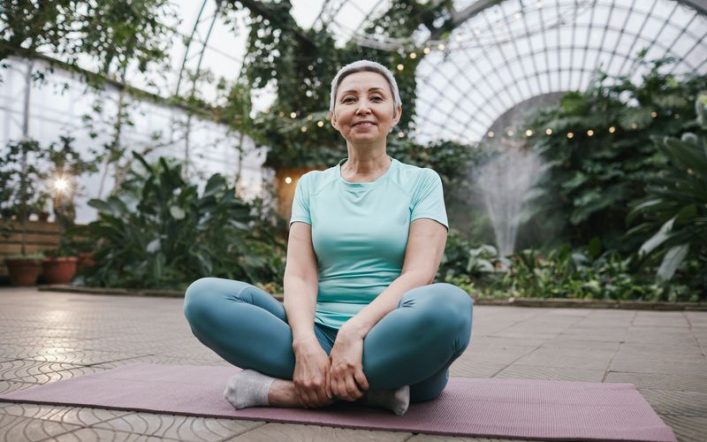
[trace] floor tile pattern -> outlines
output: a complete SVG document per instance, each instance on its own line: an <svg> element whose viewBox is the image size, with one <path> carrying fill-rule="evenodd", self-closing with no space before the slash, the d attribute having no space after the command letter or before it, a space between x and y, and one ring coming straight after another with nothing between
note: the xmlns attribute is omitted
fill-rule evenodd
<svg viewBox="0 0 707 442"><path fill-rule="evenodd" d="M472 342L467 350L451 367L452 376L513 378L634 383L648 401L682 441L703 441L707 430L707 312L665 312L505 307L480 306L475 308ZM0 392L9 392L135 363L221 365L227 364L195 339L183 317L181 299L91 295L38 291L34 289L1 288L0 293ZM502 441L498 439L444 437L398 432L352 430L309 425L299 425L203 418L86 408L7 403L0 402L0 441L205 441L399 441L422 442L465 441Z"/></svg>

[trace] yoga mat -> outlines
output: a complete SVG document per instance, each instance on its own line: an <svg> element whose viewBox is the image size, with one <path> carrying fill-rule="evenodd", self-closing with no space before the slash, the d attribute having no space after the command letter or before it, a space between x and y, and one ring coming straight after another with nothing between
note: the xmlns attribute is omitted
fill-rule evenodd
<svg viewBox="0 0 707 442"><path fill-rule="evenodd" d="M573 440L676 441L673 431L664 424L632 384L622 384L500 379L451 378L447 387L438 399L412 405L404 416L397 416L388 411L343 403L317 410L269 408L234 409L222 396L228 378L240 370L235 367L189 366L138 364L0 395L0 400L8 401L95 407L209 417L244 419L448 435L501 437L552 440Z"/></svg>

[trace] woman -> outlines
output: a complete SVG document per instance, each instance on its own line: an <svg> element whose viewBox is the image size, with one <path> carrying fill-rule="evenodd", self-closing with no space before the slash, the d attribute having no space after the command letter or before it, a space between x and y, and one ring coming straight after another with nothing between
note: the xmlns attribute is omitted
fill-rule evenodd
<svg viewBox="0 0 707 442"><path fill-rule="evenodd" d="M215 278L201 278L187 289L184 311L196 337L230 363L245 369L231 379L224 395L237 409L252 406L319 407L343 400L385 407L400 415L406 412L409 402L432 400L441 394L448 380L448 367L466 348L470 339L472 306L469 294L450 284L432 284L444 250L448 226L440 178L434 171L400 163L386 154L386 137L401 118L402 108L397 84L390 71L378 63L362 60L343 67L331 83L330 122L346 141L348 158L328 170L306 173L297 184L291 219L284 284L284 307L263 291L247 283Z"/></svg>

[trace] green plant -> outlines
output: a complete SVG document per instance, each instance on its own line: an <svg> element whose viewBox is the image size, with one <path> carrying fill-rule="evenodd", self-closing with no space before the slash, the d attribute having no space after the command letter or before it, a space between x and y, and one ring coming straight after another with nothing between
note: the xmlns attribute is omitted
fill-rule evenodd
<svg viewBox="0 0 707 442"><path fill-rule="evenodd" d="M74 146L74 138L69 136L60 136L59 142L52 143L47 150L48 159L51 166L51 178L54 187L53 192L52 204L56 220L65 230L73 224L75 216L74 196L81 190L77 188L78 177L87 172L97 172L97 167L95 161L91 159L85 159Z"/></svg>
<svg viewBox="0 0 707 442"><path fill-rule="evenodd" d="M668 301L695 301L699 299L699 294L694 287L681 283L666 285L656 283L651 273L640 269L632 257L624 258L614 251L606 252L595 258L588 250L580 249L572 250L568 245L547 252L531 249L521 251L511 257L511 263L505 271L493 273L492 278L480 288L479 296L498 298L523 297L538 298L563 298L619 300ZM695 261L689 261L690 269L694 271L696 267Z"/></svg>
<svg viewBox="0 0 707 442"><path fill-rule="evenodd" d="M7 146L7 152L0 157L0 219L4 220L0 232L4 236L8 236L18 230L24 232L25 224L29 219L30 214L44 211L49 195L45 183L47 174L43 167L46 156L46 152L36 140L28 139L10 142ZM25 235L22 235L21 250L22 255L26 255Z"/></svg>
<svg viewBox="0 0 707 442"><path fill-rule="evenodd" d="M707 92L699 95L695 103L697 119L685 126L686 131L680 139L673 137L665 137L656 140L659 149L668 160L664 170L657 176L652 179L646 189L647 196L635 205L629 215L630 222L640 218L641 223L629 231L629 235L638 236L645 238L650 235L642 244L638 252L641 258L661 260L656 275L659 281L664 282L671 280L684 261L691 258L701 263L701 269L688 277L701 289L703 297L707 296Z"/></svg>
<svg viewBox="0 0 707 442"><path fill-rule="evenodd" d="M600 238L604 249L616 249L628 254L638 245L623 238L629 203L644 196L646 183L659 174L666 166L667 158L651 139L655 136L677 136L683 131L683 122L694 118L694 110L689 99L707 86L707 75L692 75L679 79L663 72L668 59L642 63L649 69L640 83L634 83L627 77L610 77L602 74L593 86L585 92L573 92L565 95L560 106L541 111L533 117L531 124L534 130L533 145L550 166L539 187L545 192L535 203L543 209L535 217L546 223L558 219L564 226L564 237L575 247L582 247L594 238ZM546 129L551 129L551 135L546 135Z"/></svg>
<svg viewBox="0 0 707 442"><path fill-rule="evenodd" d="M268 232L268 224L255 217L253 207L237 198L234 189L223 176L217 174L210 177L203 191L183 179L181 165L161 158L154 164L149 164L141 155L133 154L138 163L122 185L119 193L104 200L93 199L88 203L99 211L99 219L89 224L86 234L95 242L95 260L98 265L86 274L86 283L103 286L155 288L183 288L190 282L202 276L214 276L265 283L281 279L284 263L283 241Z"/></svg>

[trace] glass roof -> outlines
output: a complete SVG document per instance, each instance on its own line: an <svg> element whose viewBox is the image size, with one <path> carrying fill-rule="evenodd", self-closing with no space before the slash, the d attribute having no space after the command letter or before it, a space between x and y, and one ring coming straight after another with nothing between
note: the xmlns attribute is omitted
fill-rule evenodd
<svg viewBox="0 0 707 442"><path fill-rule="evenodd" d="M361 45L396 51L405 56L421 57L416 73L418 82L415 123L401 129L421 143L446 138L469 144L482 139L497 122L508 123L499 117L533 97L557 96L560 92L587 88L598 68L612 75L625 75L639 80L644 68L636 58L643 49L648 59L672 56L678 61L666 68L676 73L707 73L707 0L455 0L450 15L418 29L407 38L395 39L364 30L391 6L390 0L292 0L292 15L302 28L329 29L340 46L352 40ZM225 2L172 0L172 9L164 11L164 20L173 31L167 68L155 67L144 73L128 71L126 83L162 97L194 95L208 103L219 104L223 97L216 88L219 78L232 83L241 73L249 27L248 12L230 13L227 21L219 9ZM155 143L154 133L161 134L155 154L170 154L200 163L203 172L233 170L235 166L234 134L212 122L193 118L172 105L149 103L132 98L140 114L133 127L125 130L124 138L145 145ZM48 143L69 129L77 138L77 145L105 143L105 137L92 140L78 131L82 115L91 112L93 96L77 77L56 69L45 85L32 85L30 136ZM13 59L0 86L1 144L20 137L26 70L23 60ZM254 111L266 110L275 96L274 85L253 93ZM255 182L260 182L262 155L253 153L251 160L243 165ZM118 88L110 86L103 92L109 108L118 102ZM455 28L447 36L438 28L445 19L451 19ZM80 65L95 72L95 61L81 58ZM417 0L422 4L440 0ZM102 183L88 188L103 189Z"/></svg>
<svg viewBox="0 0 707 442"><path fill-rule="evenodd" d="M479 141L498 117L517 104L538 95L587 88L598 68L611 75L627 75L636 80L644 73L636 56L645 49L647 59L674 57L678 62L669 68L676 73L707 72L707 26L705 1L641 0L456 0L451 17L456 27L448 38L439 38L435 29L422 27L407 39L392 39L362 31L390 8L390 0L335 0L301 1L293 0L292 14L303 28L326 28L335 35L340 45L353 40L362 45L424 56L418 67L417 122L408 129L420 143L442 138L468 142ZM183 54L181 62L192 72L207 70L218 76L237 77L243 57L247 23L242 19L235 28L244 30L236 35L231 28L221 23L216 13L217 3L207 0L201 5L183 1L178 3L182 16L188 17L187 10L197 14L193 20L184 19L177 28L184 37L190 35L192 28L196 31L189 45L173 49L174 55ZM204 99L214 98L207 85L185 85L183 80L178 88L181 94L193 86ZM258 95L255 109L265 109L273 97L268 92ZM177 83L173 78L170 86L175 92Z"/></svg>

